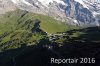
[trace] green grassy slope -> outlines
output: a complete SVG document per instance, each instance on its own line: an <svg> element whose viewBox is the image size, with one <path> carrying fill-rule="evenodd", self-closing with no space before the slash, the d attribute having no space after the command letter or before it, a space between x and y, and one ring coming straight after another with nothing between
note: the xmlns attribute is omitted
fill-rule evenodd
<svg viewBox="0 0 100 66"><path fill-rule="evenodd" d="M56 20L51 17L50 17L43 15L31 13L27 13L26 11L22 11L18 10L14 12L10 12L6 14L2 17L0 19L0 30L1 28L0 33L1 35L1 32L15 30L16 27L15 27L17 24L19 20L19 22L23 22L23 23L28 20L30 19L33 20L37 19L41 21L40 26L42 30L49 33L53 33L66 31L66 29L70 29L69 28L68 24L66 27L66 24Z"/></svg>
<svg viewBox="0 0 100 66"><path fill-rule="evenodd" d="M32 44L36 44L33 42L37 42L41 39L46 37L47 36L43 33L48 32L46 33L50 34L58 32L64 32L72 28L73 28L75 27L71 27L64 23L56 20L51 17L50 17L43 15L31 13L27 12L28 11L16 10L18 11L9 12L1 16L3 17L0 17L0 46L2 50L7 49L5 48L9 49L12 48L16 48L20 47L20 44L24 44L25 43L29 45Z"/></svg>

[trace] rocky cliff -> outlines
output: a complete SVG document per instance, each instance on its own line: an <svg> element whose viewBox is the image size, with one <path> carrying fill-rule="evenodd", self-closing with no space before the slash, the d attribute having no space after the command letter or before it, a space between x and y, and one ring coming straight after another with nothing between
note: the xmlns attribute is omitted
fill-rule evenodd
<svg viewBox="0 0 100 66"><path fill-rule="evenodd" d="M56 19L60 20L64 22L68 22L67 20L69 19L70 21L71 19L70 24L81 25L93 25L91 26L95 25L99 26L100 19L99 14L100 16L100 0L87 0L89 1L85 0L0 0L1 1L0 3L0 7L1 13L11 10L15 10L15 6L20 9L30 11L28 12L32 12L46 15L54 17Z"/></svg>

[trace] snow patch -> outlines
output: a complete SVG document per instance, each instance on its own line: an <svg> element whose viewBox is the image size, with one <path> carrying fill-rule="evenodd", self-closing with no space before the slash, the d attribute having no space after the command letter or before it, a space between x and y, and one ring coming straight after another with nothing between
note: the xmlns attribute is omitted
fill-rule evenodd
<svg viewBox="0 0 100 66"><path fill-rule="evenodd" d="M37 0L43 4L41 5L48 6L50 4L48 3L53 3L54 1L58 3L60 3L64 5L66 5L63 0Z"/></svg>
<svg viewBox="0 0 100 66"><path fill-rule="evenodd" d="M45 6L49 5L49 3L53 3L53 0L37 0L42 3L41 4Z"/></svg>
<svg viewBox="0 0 100 66"><path fill-rule="evenodd" d="M23 3L27 5L32 5L30 3L24 0L10 0L15 4L17 4L22 2Z"/></svg>
<svg viewBox="0 0 100 66"><path fill-rule="evenodd" d="M10 0L15 4L17 4L19 0Z"/></svg>
<svg viewBox="0 0 100 66"><path fill-rule="evenodd" d="M21 0L22 2L28 5L32 5L30 3L24 0Z"/></svg>
<svg viewBox="0 0 100 66"><path fill-rule="evenodd" d="M54 2L54 1L63 5L66 5L66 2L65 4L63 0L36 0L38 1L43 5L47 7L48 7L49 4ZM23 3L27 5L33 5L28 2L29 1L24 0L10 0L15 4ZM38 4L37 2L36 4Z"/></svg>
<svg viewBox="0 0 100 66"><path fill-rule="evenodd" d="M87 5L82 1L84 0L76 0L74 1L78 2L83 5L83 7L87 8L88 9L89 9Z"/></svg>
<svg viewBox="0 0 100 66"><path fill-rule="evenodd" d="M93 16L95 17L100 14L100 13L94 11L93 13L92 11Z"/></svg>

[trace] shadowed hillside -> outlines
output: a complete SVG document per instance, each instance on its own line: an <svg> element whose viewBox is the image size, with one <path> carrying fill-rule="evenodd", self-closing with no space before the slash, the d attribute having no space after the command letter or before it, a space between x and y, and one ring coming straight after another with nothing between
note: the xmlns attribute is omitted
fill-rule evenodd
<svg viewBox="0 0 100 66"><path fill-rule="evenodd" d="M62 42L62 46L58 46L61 45L57 42L52 42L48 40L50 39L46 38L39 40L39 42L35 45L27 46L27 44L22 44L19 48L15 49L5 50L2 52L0 52L0 66L35 66L33 65L38 66L42 66L40 65L45 66L99 66L100 64L100 44L99 40L100 38L96 35L99 35L100 33L99 28L95 27L94 28L90 28L75 30L71 30L67 32L72 38L66 40ZM95 64L59 64L61 65L55 64L51 64L50 61L51 58L95 58L96 62ZM80 35L76 37L76 34L74 36L73 33L78 33L78 34ZM53 47L50 50L49 46ZM77 32L82 32L84 33L80 33L80 34ZM96 40L95 38L96 36ZM84 39L85 37L85 41ZM92 35L94 36L91 36ZM88 37L90 38L87 38Z"/></svg>

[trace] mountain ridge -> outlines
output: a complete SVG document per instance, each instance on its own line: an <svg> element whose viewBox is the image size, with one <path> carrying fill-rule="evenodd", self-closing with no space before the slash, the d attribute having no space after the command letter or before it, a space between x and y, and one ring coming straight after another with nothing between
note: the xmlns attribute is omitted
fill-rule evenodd
<svg viewBox="0 0 100 66"><path fill-rule="evenodd" d="M95 0L90 1L92 0L87 1L85 0L48 0L50 1L46 0L44 3L44 0L39 0L35 1L31 0L32 1L26 0L21 0L23 1L18 1L19 3L22 2L28 6L33 7L29 9L28 7L28 11L30 11L32 10L30 9L34 9L32 11L34 12L45 14L51 16L52 16L56 19L57 19L67 22L65 21L69 18L74 19L73 22L79 25L85 25L83 24L87 25L85 24L95 25L99 26L99 17L96 16L99 15L100 15L100 12L97 12L96 9L99 11L99 4L95 5L95 7L98 6L97 8L94 8L94 4L98 2L99 2L99 0L93 1ZM17 0L16 3L18 6ZM27 10L27 6L25 9Z"/></svg>
<svg viewBox="0 0 100 66"><path fill-rule="evenodd" d="M100 22L99 18L100 12L99 8L100 6L99 4L100 0L91 0L87 1L85 0L45 0L47 1L41 0L13 0L9 1L7 0L9 2L7 3L12 2L13 5L18 8L24 10L31 12L36 13L42 14L54 17L55 19L60 20L63 22L69 23L68 22L67 20L71 20L69 19L73 20L68 24L75 25L73 24L81 26L85 25L96 26L100 26L99 24ZM14 8L9 8L12 9ZM2 0L4 1L6 0L4 0Z"/></svg>

